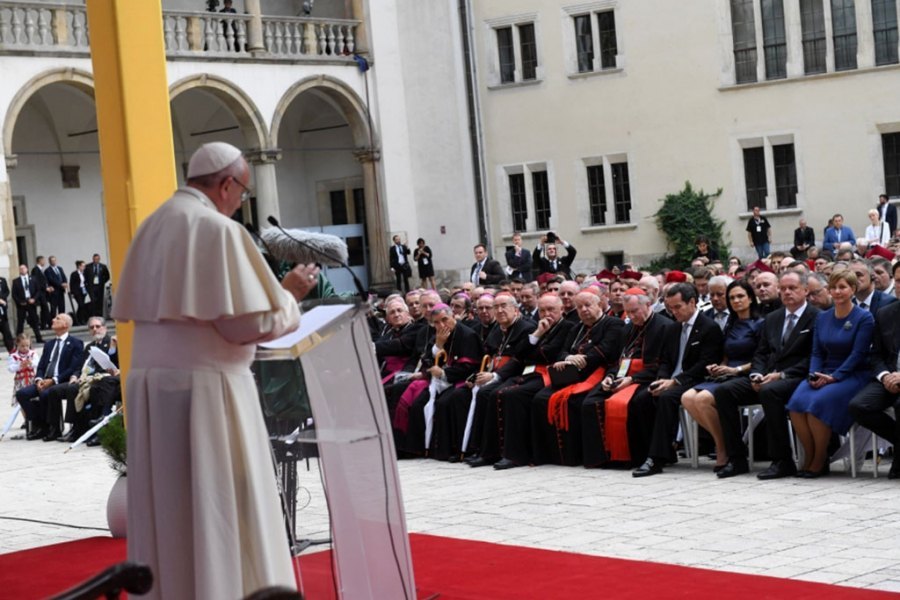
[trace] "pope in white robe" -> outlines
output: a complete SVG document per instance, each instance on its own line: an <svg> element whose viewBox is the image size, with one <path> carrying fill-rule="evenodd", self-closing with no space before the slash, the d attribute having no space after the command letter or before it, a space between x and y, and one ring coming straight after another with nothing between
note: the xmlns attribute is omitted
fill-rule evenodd
<svg viewBox="0 0 900 600"><path fill-rule="evenodd" d="M280 336L299 326L298 301L315 285L318 269L313 265L300 265L278 283L243 226L229 218L248 196L249 168L237 148L220 142L203 145L189 162L188 182L141 224L130 247L115 296L113 317L135 323L133 356L126 386L128 449L128 558L149 565L154 575L153 598L240 598L266 586L297 587L266 431L250 366L257 343Z"/></svg>

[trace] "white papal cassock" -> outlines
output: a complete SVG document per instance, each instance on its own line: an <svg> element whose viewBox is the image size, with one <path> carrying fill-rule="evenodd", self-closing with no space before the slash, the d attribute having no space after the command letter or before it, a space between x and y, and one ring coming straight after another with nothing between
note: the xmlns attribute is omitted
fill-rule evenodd
<svg viewBox="0 0 900 600"><path fill-rule="evenodd" d="M180 189L139 227L128 253L115 296L113 316L118 320L135 322L134 351L126 387L128 446L128 557L151 566L156 580L151 596L172 599L239 598L268 585L296 586L267 437L250 368L256 343L283 335L300 324L297 303L272 275L249 235L239 224L217 212L209 199L195 188Z"/></svg>

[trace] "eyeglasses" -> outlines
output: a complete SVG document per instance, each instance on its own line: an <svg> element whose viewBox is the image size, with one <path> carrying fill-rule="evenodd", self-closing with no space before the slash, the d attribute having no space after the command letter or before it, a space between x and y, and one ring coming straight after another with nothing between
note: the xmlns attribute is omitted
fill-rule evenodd
<svg viewBox="0 0 900 600"><path fill-rule="evenodd" d="M94 324L92 325L88 325L88 328L91 329L99 329L103 328L103 325L98 324Z"/></svg>
<svg viewBox="0 0 900 600"><path fill-rule="evenodd" d="M250 200L252 192L248 187L243 184L235 177L231 177L232 181L233 181L243 189L241 196L241 201L246 202Z"/></svg>

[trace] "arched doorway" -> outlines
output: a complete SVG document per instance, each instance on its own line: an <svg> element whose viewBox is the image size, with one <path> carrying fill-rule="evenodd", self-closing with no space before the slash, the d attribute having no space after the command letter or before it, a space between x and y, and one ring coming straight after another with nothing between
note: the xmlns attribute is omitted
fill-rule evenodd
<svg viewBox="0 0 900 600"><path fill-rule="evenodd" d="M283 225L335 234L343 238L348 244L350 266L365 283L384 278L387 270L384 222L377 191L376 162L379 158L364 103L345 83L329 77L319 76L300 81L289 90L278 104L271 128L272 147L280 149L281 159L276 165L279 194L279 213ZM332 271L328 275L339 290L353 290L350 277L339 271Z"/></svg>

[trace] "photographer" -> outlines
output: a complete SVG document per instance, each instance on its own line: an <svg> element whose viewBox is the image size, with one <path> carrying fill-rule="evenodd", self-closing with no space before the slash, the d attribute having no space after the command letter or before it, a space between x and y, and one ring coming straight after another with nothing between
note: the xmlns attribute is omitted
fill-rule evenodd
<svg viewBox="0 0 900 600"><path fill-rule="evenodd" d="M575 248L567 242L558 237L555 233L551 231L541 238L540 244L535 249L533 256L533 265L539 274L548 273L559 273L564 275L568 279L572 279L571 265L575 258L577 252ZM566 257L558 257L558 245L562 245L566 250Z"/></svg>

